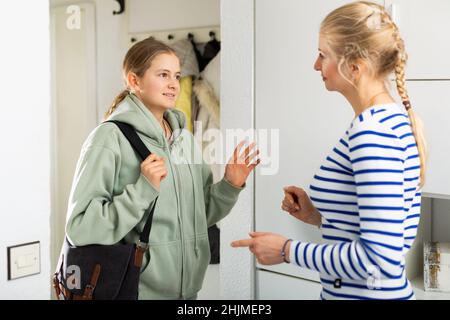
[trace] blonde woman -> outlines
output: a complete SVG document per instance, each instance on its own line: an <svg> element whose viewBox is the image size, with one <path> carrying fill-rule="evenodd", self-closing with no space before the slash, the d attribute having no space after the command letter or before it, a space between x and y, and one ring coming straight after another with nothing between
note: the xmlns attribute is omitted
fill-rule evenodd
<svg viewBox="0 0 450 320"><path fill-rule="evenodd" d="M415 238L420 217L421 189L425 180L425 143L420 123L414 112L406 90L404 70L407 58L403 41L397 27L383 7L373 3L361 1L345 5L330 13L321 24L319 39L319 56L313 68L320 72L327 90L340 92L352 106L355 116L348 129L338 141L314 178L309 197L303 189L294 186L286 187L282 209L303 222L321 227L325 244L318 244L295 241L276 234L256 232L250 234L252 238L233 242L234 247L249 247L261 264L271 265L286 262L320 272L322 288L321 299L415 299L412 287L405 274L405 257ZM388 90L388 75L395 73L398 92L402 100L402 106L395 103Z"/></svg>

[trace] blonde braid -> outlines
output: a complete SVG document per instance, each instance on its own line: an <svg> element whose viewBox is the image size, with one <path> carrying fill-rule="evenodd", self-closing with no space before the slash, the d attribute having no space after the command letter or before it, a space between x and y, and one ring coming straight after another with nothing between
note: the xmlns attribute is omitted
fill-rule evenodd
<svg viewBox="0 0 450 320"><path fill-rule="evenodd" d="M400 35L398 28L386 12L383 12L383 18L386 14L386 19L391 26L398 51L398 58L395 66L396 84L399 95L400 96L410 119L412 131L414 135L419 153L420 165L420 181L419 188L421 189L425 183L425 179L427 156L427 149L423 123L413 110L406 87L405 67L408 59L405 49L404 42Z"/></svg>

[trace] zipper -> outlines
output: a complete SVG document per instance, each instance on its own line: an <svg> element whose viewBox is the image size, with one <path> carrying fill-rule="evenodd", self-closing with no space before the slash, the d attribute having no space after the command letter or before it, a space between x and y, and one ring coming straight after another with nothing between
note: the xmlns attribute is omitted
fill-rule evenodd
<svg viewBox="0 0 450 320"><path fill-rule="evenodd" d="M181 276L181 297L179 298L184 298L184 275L185 265L184 267L185 261L185 249L183 227L182 213L181 202L181 184L177 167L172 163L171 159L171 154L175 141L173 141L172 146L168 146L169 154L169 162L175 177L175 192L177 199L177 213L178 219L180 226L180 234L181 246L182 262L181 267L182 265Z"/></svg>

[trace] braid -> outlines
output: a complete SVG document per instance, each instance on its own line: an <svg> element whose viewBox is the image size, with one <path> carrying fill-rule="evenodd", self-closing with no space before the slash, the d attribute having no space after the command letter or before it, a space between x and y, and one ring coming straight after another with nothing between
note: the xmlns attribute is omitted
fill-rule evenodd
<svg viewBox="0 0 450 320"><path fill-rule="evenodd" d="M419 153L420 165L420 181L419 188L422 188L425 183L426 162L427 154L426 141L424 135L423 124L420 118L415 113L412 108L409 96L406 87L405 67L408 59L405 49L404 41L401 37L397 26L388 15L384 12L387 20L392 29L393 35L398 53L397 61L395 65L396 84L399 95L411 121L411 126L416 142Z"/></svg>
<svg viewBox="0 0 450 320"><path fill-rule="evenodd" d="M412 108L410 101L409 96L407 92L406 85L406 78L405 73L406 59L402 57L399 57L397 62L395 66L396 84L398 92L406 109L406 111L408 111Z"/></svg>

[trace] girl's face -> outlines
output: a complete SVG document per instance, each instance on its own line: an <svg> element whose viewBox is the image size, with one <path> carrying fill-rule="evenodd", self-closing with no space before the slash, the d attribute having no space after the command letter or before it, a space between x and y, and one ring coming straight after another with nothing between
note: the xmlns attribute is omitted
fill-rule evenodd
<svg viewBox="0 0 450 320"><path fill-rule="evenodd" d="M321 34L319 40L319 55L314 65L314 69L321 72L322 77L326 87L328 91L337 91L342 93L346 91L351 88L351 84L342 77L338 70L338 64L335 57L332 53L330 48L325 39Z"/></svg>
<svg viewBox="0 0 450 320"><path fill-rule="evenodd" d="M180 80L181 76L179 59L174 54L164 53L156 56L142 78L137 79L136 95L140 98L145 105L153 108L162 109L167 109L174 108L175 104L180 92Z"/></svg>

